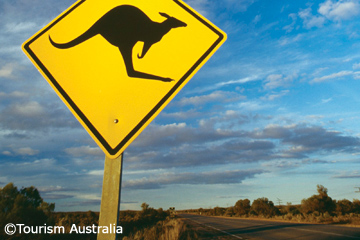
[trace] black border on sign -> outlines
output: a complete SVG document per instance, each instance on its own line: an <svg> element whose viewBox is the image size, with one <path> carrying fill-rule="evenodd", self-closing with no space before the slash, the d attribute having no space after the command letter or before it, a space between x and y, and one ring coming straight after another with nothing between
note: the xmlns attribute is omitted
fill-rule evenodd
<svg viewBox="0 0 360 240"><path fill-rule="evenodd" d="M30 44L44 34L56 24L65 17L87 0L81 0L75 5L50 25L42 31L32 39L24 45L24 49L26 50L36 63L46 75L55 87L90 130L101 143L105 148L111 155L116 155L121 148L133 137L164 104L182 84L195 70L209 55L224 38L224 35L211 25L200 17L190 9L186 6L177 0L172 0L176 3L195 18L206 26L211 30L218 35L218 38L213 44L195 63L183 76L174 86L158 103L136 126L115 148L111 148L111 147L108 143L83 113L59 84L56 80L44 65L38 58L30 48Z"/></svg>

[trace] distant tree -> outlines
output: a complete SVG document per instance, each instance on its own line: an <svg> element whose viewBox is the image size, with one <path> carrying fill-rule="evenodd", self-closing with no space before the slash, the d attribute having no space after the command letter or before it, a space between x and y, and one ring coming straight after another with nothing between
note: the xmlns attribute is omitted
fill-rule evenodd
<svg viewBox="0 0 360 240"><path fill-rule="evenodd" d="M251 208L250 201L249 199L245 199L243 200L239 200L235 203L234 210L235 214L238 216L245 215L249 214Z"/></svg>
<svg viewBox="0 0 360 240"><path fill-rule="evenodd" d="M144 202L141 206L142 210L142 211L138 213L138 218L148 219L148 220L152 221L160 217L160 215L163 216L164 214L163 209L161 215L158 211L151 207L148 206L150 205Z"/></svg>
<svg viewBox="0 0 360 240"><path fill-rule="evenodd" d="M228 207L225 212L224 215L230 217L235 215L234 207Z"/></svg>
<svg viewBox="0 0 360 240"><path fill-rule="evenodd" d="M261 216L269 217L277 215L279 212L277 208L275 207L273 202L268 200L268 198L259 198L255 200L254 200L251 206L251 210L256 214Z"/></svg>
<svg viewBox="0 0 360 240"><path fill-rule="evenodd" d="M198 211L200 215L203 214L204 211L203 208L199 208Z"/></svg>
<svg viewBox="0 0 360 240"><path fill-rule="evenodd" d="M340 200L336 201L336 211L338 215L344 214L342 215L347 214L353 212L353 203L350 201L346 199L342 199L344 200Z"/></svg>
<svg viewBox="0 0 360 240"><path fill-rule="evenodd" d="M214 207L216 208L210 210L211 214L211 215L216 216L222 216L225 212L225 208L218 207Z"/></svg>
<svg viewBox="0 0 360 240"><path fill-rule="evenodd" d="M356 213L360 214L360 200L356 199L353 199L353 204L352 202L353 208L353 212Z"/></svg>
<svg viewBox="0 0 360 240"><path fill-rule="evenodd" d="M290 202L287 202L287 204L284 209L285 211L285 213L289 213L295 215L296 215L300 213L299 209Z"/></svg>
<svg viewBox="0 0 360 240"><path fill-rule="evenodd" d="M169 211L164 211L161 207L157 210L151 207L146 203L141 204L142 211L121 211L120 213L119 220L120 224L123 228L124 233L121 235L121 239L125 239L124 236L128 236L130 233L134 233L137 231L156 225L157 222L165 220L169 215ZM151 236L144 238L134 238L136 239L152 239ZM161 226L161 224L157 224L157 226ZM159 228L154 228L157 229Z"/></svg>
<svg viewBox="0 0 360 240"><path fill-rule="evenodd" d="M17 187L14 186L13 183L8 183L4 188L0 189L0 213L2 217L0 219L4 219L4 215L5 217L13 208L15 201L15 199L19 193Z"/></svg>
<svg viewBox="0 0 360 240"><path fill-rule="evenodd" d="M322 213L327 213L325 212L332 213L335 209L336 205L332 198L328 196L327 192L328 192L327 188L321 185L317 185L317 190L318 194L311 197L307 199L303 199L301 205L301 212L306 214L311 213L317 212Z"/></svg>
<svg viewBox="0 0 360 240"><path fill-rule="evenodd" d="M149 204L148 204L144 202L144 203L141 204L142 211L143 213L147 213L147 212L149 209Z"/></svg>
<svg viewBox="0 0 360 240"><path fill-rule="evenodd" d="M19 223L24 224L27 226L40 226L45 224L54 224L51 214L54 211L55 205L54 203L49 204L49 203L44 202L36 188L32 186L18 190L13 183L9 183L4 187L0 190L0 229L3 229L6 224L9 223L17 224ZM16 234L11 237L7 236L6 240L7 239L16 238ZM3 231L0 231L0 239L4 239L6 238L2 238ZM37 236L32 239L39 239L41 236Z"/></svg>
<svg viewBox="0 0 360 240"><path fill-rule="evenodd" d="M43 200L40 196L39 192L38 191L35 187L31 186L32 187L22 188L19 193L24 196L26 203L26 205L30 207L37 208L40 206L43 201Z"/></svg>

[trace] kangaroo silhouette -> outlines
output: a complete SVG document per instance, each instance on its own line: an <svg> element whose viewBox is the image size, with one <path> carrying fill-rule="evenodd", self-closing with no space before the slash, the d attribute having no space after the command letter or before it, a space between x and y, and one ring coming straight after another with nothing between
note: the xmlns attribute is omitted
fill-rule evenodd
<svg viewBox="0 0 360 240"><path fill-rule="evenodd" d="M99 34L111 44L118 47L123 58L128 76L131 77L158 80L166 82L174 81L172 79L154 75L137 71L134 69L132 56L133 48L138 41L140 41L144 43L141 55L136 55L140 59L144 57L152 45L158 42L173 28L182 27L186 27L187 24L165 13L158 13L167 19L161 23L152 21L146 14L136 7L129 5L120 5L109 11L98 20L85 32L76 38L66 43L57 43L53 41L49 34L49 40L54 47L61 49L66 49L71 48Z"/></svg>

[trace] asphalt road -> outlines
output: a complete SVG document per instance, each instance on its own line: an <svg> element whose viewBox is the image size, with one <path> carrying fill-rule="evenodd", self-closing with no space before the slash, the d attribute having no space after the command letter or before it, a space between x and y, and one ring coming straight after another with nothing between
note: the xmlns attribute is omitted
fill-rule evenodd
<svg viewBox="0 0 360 240"><path fill-rule="evenodd" d="M315 224L300 224L296 223L280 222L261 220L255 220L232 218L212 217L188 214L180 214L179 216L185 219L187 223L204 232L207 234L202 234L203 238L201 239L245 239L258 240L263 239L270 240L294 240L345 240L360 239L360 228L347 227L331 225Z"/></svg>

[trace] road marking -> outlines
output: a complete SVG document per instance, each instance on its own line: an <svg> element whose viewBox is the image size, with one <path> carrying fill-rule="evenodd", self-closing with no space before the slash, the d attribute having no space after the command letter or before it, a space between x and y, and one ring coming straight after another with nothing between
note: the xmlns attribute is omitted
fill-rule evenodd
<svg viewBox="0 0 360 240"><path fill-rule="evenodd" d="M355 239L360 239L360 237L351 236L342 234L327 232L320 231L314 230L305 229L301 228L289 227L283 227L285 228L297 230L302 231L304 231L318 233L330 235L344 237ZM243 238L230 233L214 227L200 222L189 218L185 218L191 221L195 222L201 225L211 228L215 230L226 234L239 239L245 239ZM278 225L273 225L269 224L272 226L276 226Z"/></svg>
<svg viewBox="0 0 360 240"><path fill-rule="evenodd" d="M222 230L206 224L202 223L192 219L186 218L189 220L195 222L199 224L213 229L226 234L239 239L243 239L243 238L227 232Z"/></svg>
<svg viewBox="0 0 360 240"><path fill-rule="evenodd" d="M357 237L340 234L327 232L318 231L314 230L303 229L301 228L287 227L287 228L299 230L303 231L312 232L325 234L330 235L345 237L350 238L356 239L360 239L360 237Z"/></svg>

